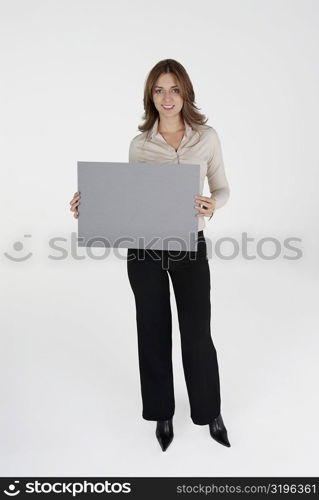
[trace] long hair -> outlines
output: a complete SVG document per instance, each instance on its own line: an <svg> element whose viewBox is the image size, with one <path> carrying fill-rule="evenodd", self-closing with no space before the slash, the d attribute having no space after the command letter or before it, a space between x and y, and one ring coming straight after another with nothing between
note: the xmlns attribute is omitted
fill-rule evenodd
<svg viewBox="0 0 319 500"><path fill-rule="evenodd" d="M183 106L181 111L182 117L189 126L196 128L196 125L204 125L209 119L199 112L195 104L195 95L192 83L186 70L179 62L173 59L165 59L158 62L150 71L145 81L143 102L144 106L144 113L142 118L145 122L137 127L142 132L150 131L159 115L153 101L153 91L159 77L164 73L170 73L174 74L180 87L181 92L181 96L183 99Z"/></svg>

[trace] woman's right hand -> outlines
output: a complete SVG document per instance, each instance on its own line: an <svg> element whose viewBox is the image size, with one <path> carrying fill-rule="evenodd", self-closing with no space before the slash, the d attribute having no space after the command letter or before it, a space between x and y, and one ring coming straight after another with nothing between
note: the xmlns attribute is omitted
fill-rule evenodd
<svg viewBox="0 0 319 500"><path fill-rule="evenodd" d="M76 192L73 197L71 201L70 202L71 207L70 210L74 212L74 217L77 218L78 218L78 211L76 207L79 205L80 193L78 192Z"/></svg>

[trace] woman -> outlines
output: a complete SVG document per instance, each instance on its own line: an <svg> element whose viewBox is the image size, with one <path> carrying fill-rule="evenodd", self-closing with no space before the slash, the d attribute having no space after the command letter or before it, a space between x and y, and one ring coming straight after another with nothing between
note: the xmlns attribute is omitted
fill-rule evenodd
<svg viewBox="0 0 319 500"><path fill-rule="evenodd" d="M172 58L157 62L148 75L144 91L144 123L137 128L142 132L132 139L129 149L129 162L200 164L200 194L207 176L211 197L195 196L194 205L198 219L198 241L197 252L158 251L129 248L127 254L127 267L129 280L135 297L140 377L144 419L156 421L156 436L164 452L173 440L173 417L175 409L172 358L172 331L169 282L170 275L176 300L181 340L183 367L190 405L192 421L198 425L209 425L210 435L219 443L230 447L227 432L220 412L221 398L217 356L210 332L211 309L210 298L210 272L205 238L203 232L205 225L204 217L211 218L215 210L225 204L229 197L229 186L225 174L220 142L216 130L206 124L207 120L195 105L195 96L192 84L184 67ZM78 218L79 193L75 193L70 203L74 216Z"/></svg>

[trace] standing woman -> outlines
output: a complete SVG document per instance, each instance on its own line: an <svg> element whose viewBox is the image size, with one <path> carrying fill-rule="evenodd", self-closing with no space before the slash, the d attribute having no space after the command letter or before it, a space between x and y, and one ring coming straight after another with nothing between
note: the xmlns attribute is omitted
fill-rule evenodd
<svg viewBox="0 0 319 500"><path fill-rule="evenodd" d="M162 250L150 250L129 248L127 254L127 268L129 281L135 298L140 378L143 408L142 415L144 419L156 421L156 436L164 452L173 440L173 417L175 409L172 357L172 324L170 302L169 275L173 286L177 308L181 341L183 367L193 423L199 425L209 425L210 434L218 443L230 447L227 432L221 414L220 383L217 356L211 335L210 271L208 262L206 241L203 232L205 225L204 217L211 218L215 210L223 206L229 198L229 186L225 174L220 141L214 128L206 125L207 121L195 105L195 95L191 81L184 67L174 59L166 59L157 63L148 74L144 90L144 123L137 128L142 132L132 139L129 149L129 162L166 163L200 165L200 194L194 197L194 214L198 219L198 240L197 252ZM79 192L75 194L70 203L74 216L78 217ZM212 197L201 196L206 175Z"/></svg>

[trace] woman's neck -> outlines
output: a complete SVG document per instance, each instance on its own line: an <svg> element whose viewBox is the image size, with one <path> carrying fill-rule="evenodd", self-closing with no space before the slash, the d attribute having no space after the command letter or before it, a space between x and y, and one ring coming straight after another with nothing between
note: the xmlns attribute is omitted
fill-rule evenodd
<svg viewBox="0 0 319 500"><path fill-rule="evenodd" d="M181 131L185 129L185 125L183 120L181 116L179 114L177 117L165 118L167 117L159 118L158 129L159 133L175 133Z"/></svg>

